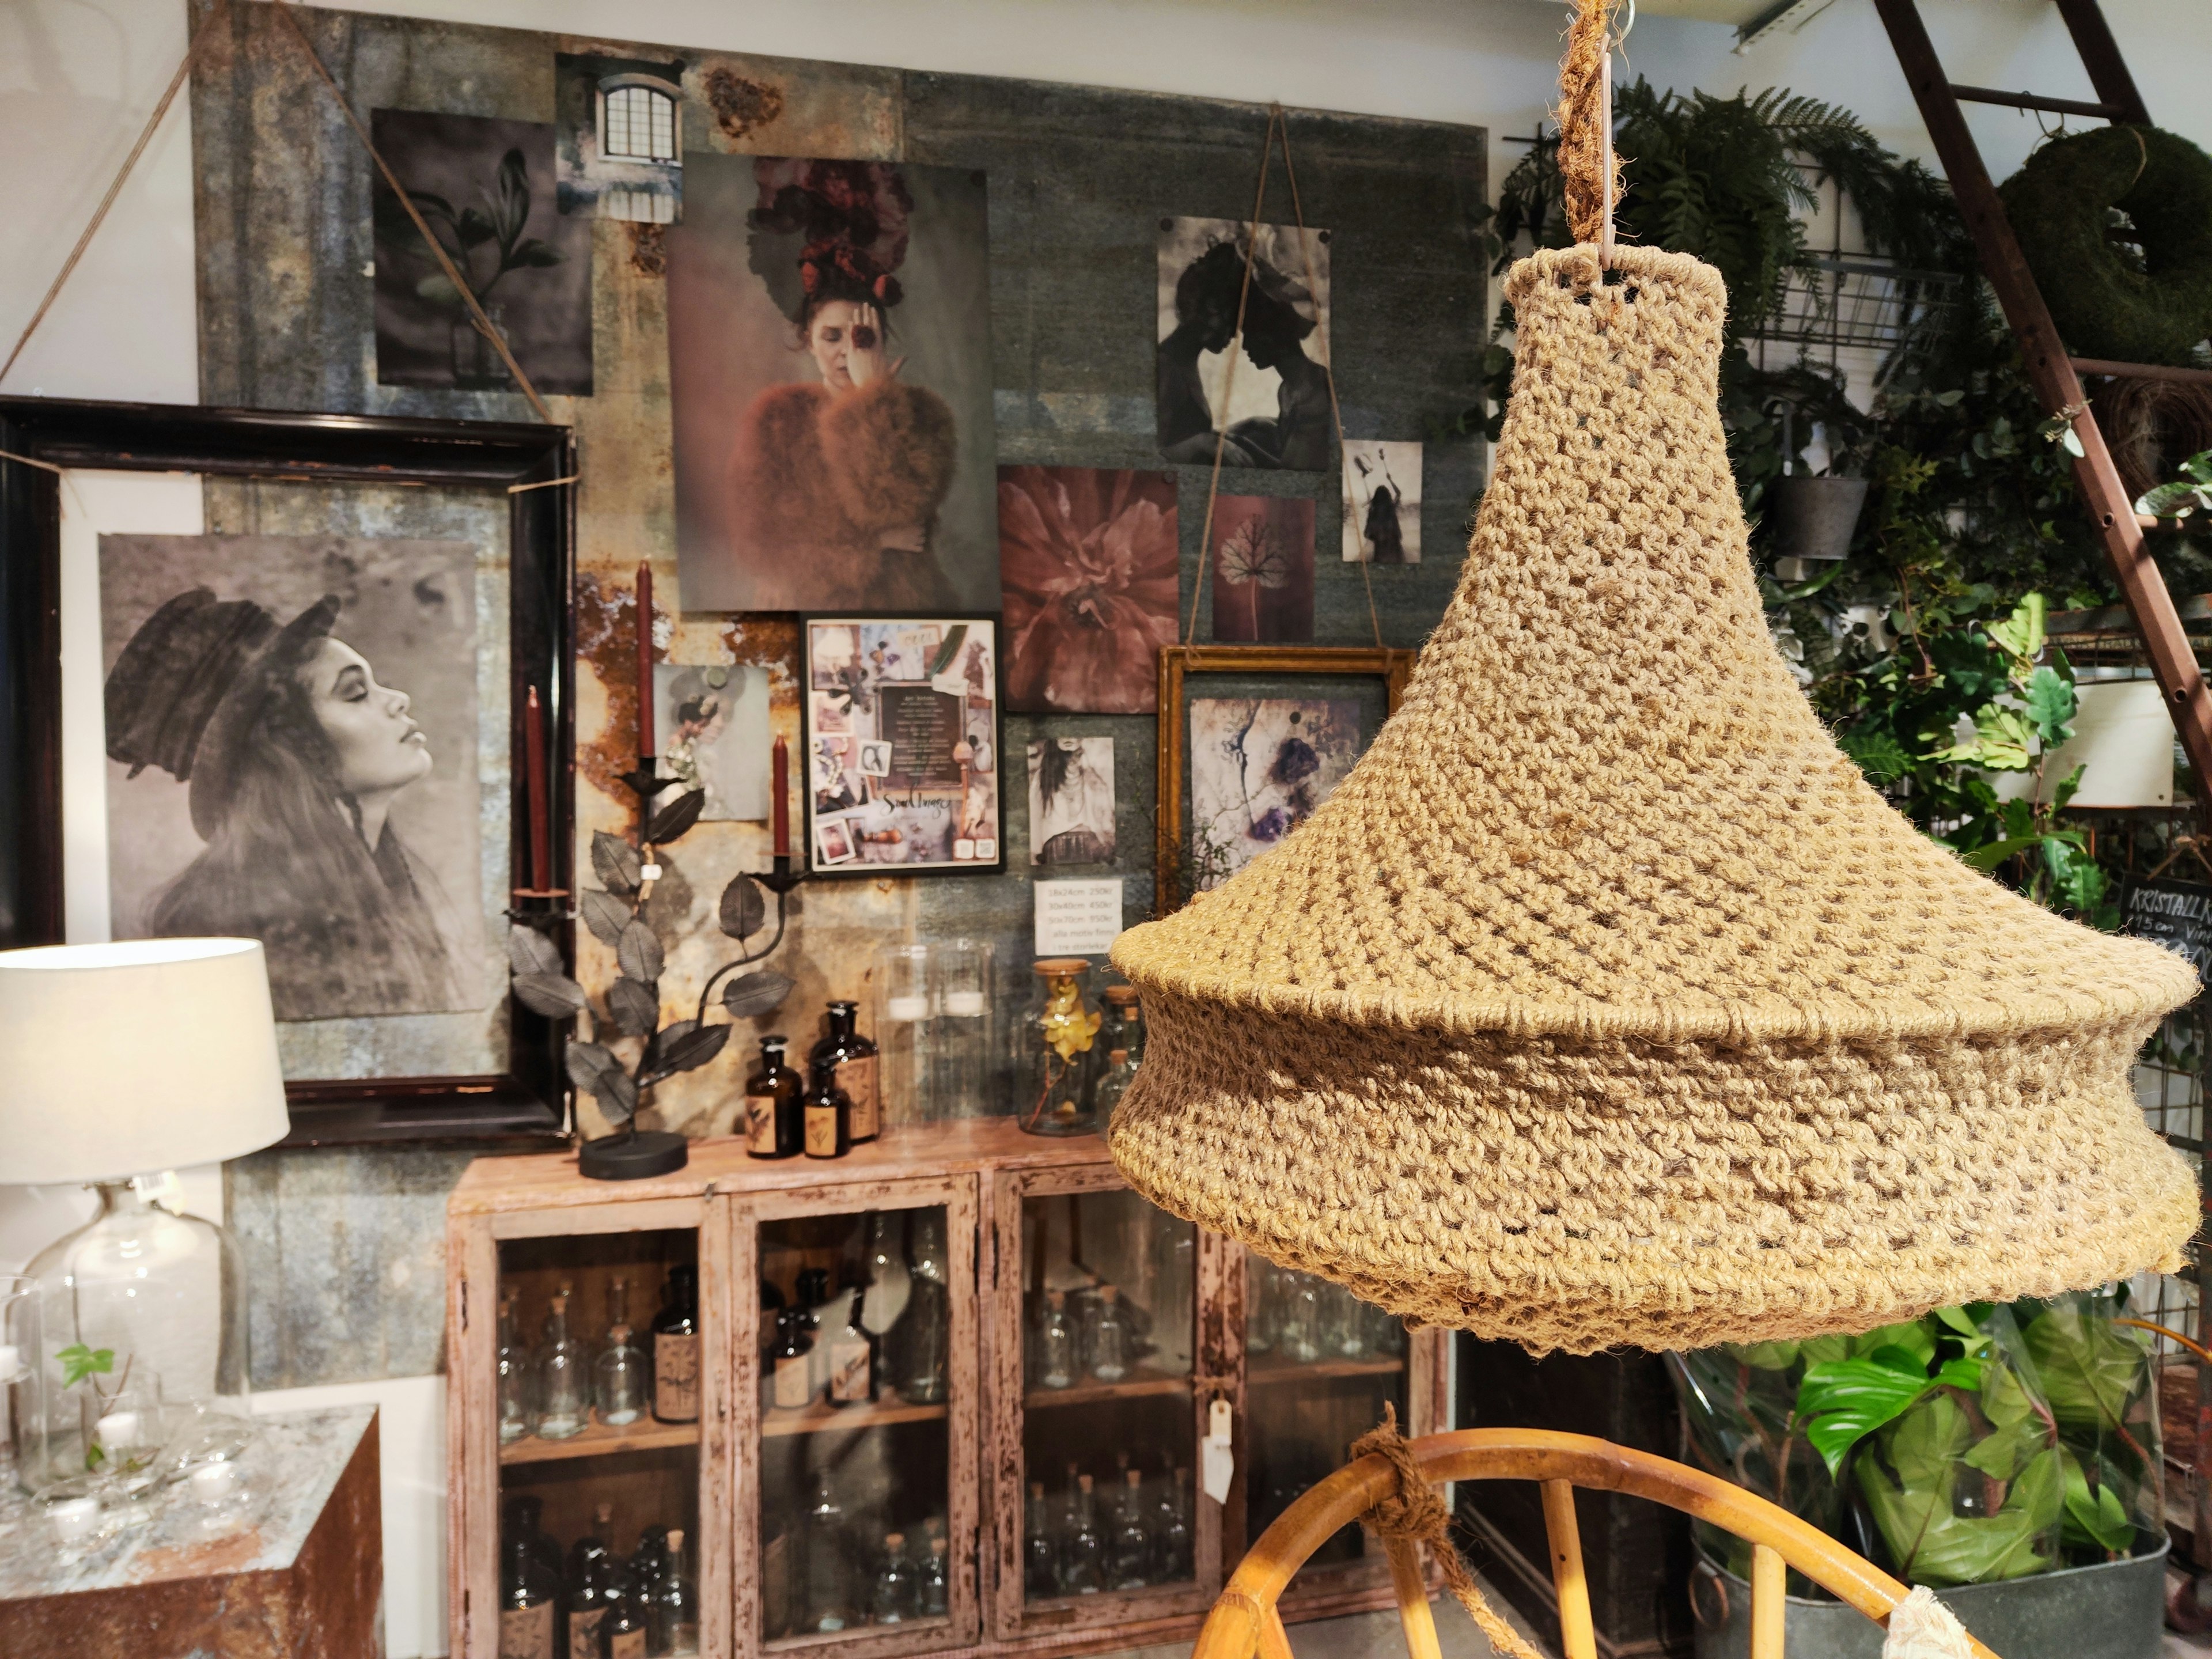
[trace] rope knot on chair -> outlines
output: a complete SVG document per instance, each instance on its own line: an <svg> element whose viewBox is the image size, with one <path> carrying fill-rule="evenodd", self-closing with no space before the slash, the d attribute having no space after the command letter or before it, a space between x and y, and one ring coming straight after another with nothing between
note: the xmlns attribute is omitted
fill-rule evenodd
<svg viewBox="0 0 2212 1659"><path fill-rule="evenodd" d="M1358 1518L1385 1540L1401 1539L1429 1546L1448 1587L1496 1650L1514 1659L1547 1659L1492 1607L1449 1537L1450 1514L1437 1489L1423 1476L1409 1442L1398 1431L1395 1403L1385 1403L1383 1423L1352 1443L1349 1457L1355 1462L1369 1455L1380 1455L1390 1463L1397 1477L1396 1490L1378 1499Z"/></svg>

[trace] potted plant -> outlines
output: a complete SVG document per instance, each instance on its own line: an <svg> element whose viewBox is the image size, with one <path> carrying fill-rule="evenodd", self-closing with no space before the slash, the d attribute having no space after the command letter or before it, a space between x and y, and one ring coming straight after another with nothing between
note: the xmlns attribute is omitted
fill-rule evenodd
<svg viewBox="0 0 2212 1659"><path fill-rule="evenodd" d="M2119 1321L2126 1296L2118 1290L1997 1306L1954 1308L1866 1334L1668 1356L1697 1457L1705 1467L1778 1503L1906 1581L1934 1588L1979 1638L2009 1659L2153 1659L2162 1640L2165 1541L2154 1367L2148 1346ZM1748 1653L1748 1545L1702 1525L1693 1597L1700 1659ZM1877 1657L1881 1632L1856 1613L1793 1576L1787 1630L1792 1655Z"/></svg>

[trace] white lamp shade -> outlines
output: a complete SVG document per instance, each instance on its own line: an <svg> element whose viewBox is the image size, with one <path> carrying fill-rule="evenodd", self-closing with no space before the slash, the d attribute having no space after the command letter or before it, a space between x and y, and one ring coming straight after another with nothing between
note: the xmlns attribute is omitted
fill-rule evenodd
<svg viewBox="0 0 2212 1659"><path fill-rule="evenodd" d="M0 1182L29 1184L111 1180L241 1156L281 1139L289 1127L263 948L255 939L167 939L0 951Z"/></svg>

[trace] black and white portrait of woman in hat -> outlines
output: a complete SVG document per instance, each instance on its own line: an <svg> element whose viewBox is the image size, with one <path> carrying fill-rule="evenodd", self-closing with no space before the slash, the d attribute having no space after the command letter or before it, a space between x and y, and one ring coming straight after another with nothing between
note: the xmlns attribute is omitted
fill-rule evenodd
<svg viewBox="0 0 2212 1659"><path fill-rule="evenodd" d="M483 1005L450 896L401 826L410 792L422 790L438 760L394 664L376 662L347 640L342 596L330 592L286 619L251 598L222 598L204 585L171 595L132 630L108 671L105 696L107 751L128 787L154 768L181 787L197 847L174 849L183 866L113 918L118 936L246 936L264 942L277 1018L286 1020L459 1010ZM420 582L404 600L419 607L441 596Z"/></svg>

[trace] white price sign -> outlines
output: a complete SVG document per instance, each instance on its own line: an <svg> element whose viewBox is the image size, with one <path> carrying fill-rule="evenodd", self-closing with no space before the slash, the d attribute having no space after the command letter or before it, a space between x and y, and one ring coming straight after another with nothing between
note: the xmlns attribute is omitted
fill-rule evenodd
<svg viewBox="0 0 2212 1659"><path fill-rule="evenodd" d="M1123 882L1119 878L1041 880L1035 884L1035 954L1040 957L1073 956L1103 957L1122 928Z"/></svg>

